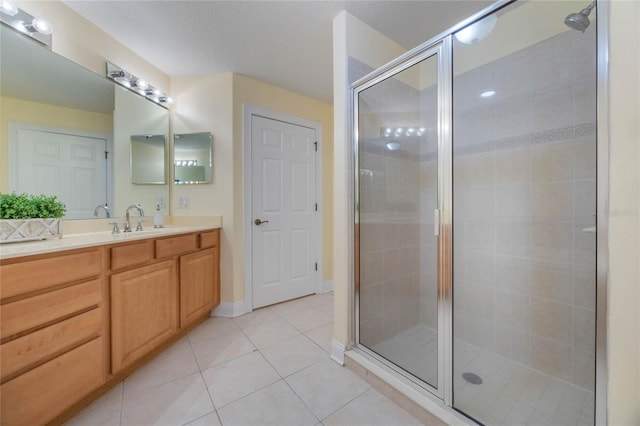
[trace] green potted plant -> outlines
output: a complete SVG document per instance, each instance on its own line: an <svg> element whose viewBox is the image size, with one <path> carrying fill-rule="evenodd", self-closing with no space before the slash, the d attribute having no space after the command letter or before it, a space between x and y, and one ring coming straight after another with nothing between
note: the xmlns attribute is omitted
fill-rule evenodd
<svg viewBox="0 0 640 426"><path fill-rule="evenodd" d="M55 237L62 238L62 219L66 210L65 205L54 196L22 194L0 194L0 243L45 239Z"/></svg>

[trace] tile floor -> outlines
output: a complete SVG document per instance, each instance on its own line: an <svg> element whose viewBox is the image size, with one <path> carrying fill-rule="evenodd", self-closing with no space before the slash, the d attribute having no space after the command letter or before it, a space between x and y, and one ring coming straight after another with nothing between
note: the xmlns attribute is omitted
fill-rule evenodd
<svg viewBox="0 0 640 426"><path fill-rule="evenodd" d="M309 425L419 425L419 421L368 385L363 379L332 361L329 356L333 330L333 293L324 293L264 308L237 318L210 318L69 421L68 425Z"/></svg>

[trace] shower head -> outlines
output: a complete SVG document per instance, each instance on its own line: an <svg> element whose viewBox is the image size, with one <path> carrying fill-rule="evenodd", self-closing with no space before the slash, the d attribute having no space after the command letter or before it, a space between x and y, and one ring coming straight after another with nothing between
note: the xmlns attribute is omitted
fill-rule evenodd
<svg viewBox="0 0 640 426"><path fill-rule="evenodd" d="M596 5L596 1L593 1L590 5L583 9L578 13L572 13L566 17L564 23L571 28L579 31L584 32L589 25L590 21L588 17L591 11Z"/></svg>

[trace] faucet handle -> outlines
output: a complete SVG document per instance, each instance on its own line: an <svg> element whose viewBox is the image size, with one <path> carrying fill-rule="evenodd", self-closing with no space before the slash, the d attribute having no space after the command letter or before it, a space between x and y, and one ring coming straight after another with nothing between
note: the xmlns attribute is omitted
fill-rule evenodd
<svg viewBox="0 0 640 426"><path fill-rule="evenodd" d="M109 225L113 225L112 232L112 234L119 234L120 232L120 230L117 222L109 222Z"/></svg>
<svg viewBox="0 0 640 426"><path fill-rule="evenodd" d="M143 227L142 224L144 221L143 219L139 219L137 224L136 231L143 231Z"/></svg>

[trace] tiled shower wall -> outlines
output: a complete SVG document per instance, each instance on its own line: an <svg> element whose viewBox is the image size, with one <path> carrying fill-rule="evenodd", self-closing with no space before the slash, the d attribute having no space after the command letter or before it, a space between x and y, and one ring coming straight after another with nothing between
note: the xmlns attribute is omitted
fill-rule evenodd
<svg viewBox="0 0 640 426"><path fill-rule="evenodd" d="M595 30L584 33L568 31L536 45L454 77L454 336L584 388L593 390L595 346L595 235L596 189ZM477 95L488 89L497 91L493 98L483 99Z"/></svg>

